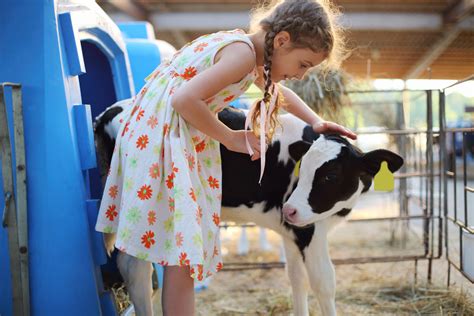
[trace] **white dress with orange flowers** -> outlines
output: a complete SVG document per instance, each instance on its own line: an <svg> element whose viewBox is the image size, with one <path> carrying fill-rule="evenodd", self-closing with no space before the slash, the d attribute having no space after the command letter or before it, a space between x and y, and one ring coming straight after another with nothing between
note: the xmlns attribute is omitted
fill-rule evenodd
<svg viewBox="0 0 474 316"><path fill-rule="evenodd" d="M221 204L221 165L219 143L191 126L171 106L170 97L181 85L213 64L215 54L223 47L234 42L245 42L254 50L251 42L242 30L234 30L205 35L188 44L175 54L171 61L161 64L147 79L146 84L127 109L117 139L96 225L97 230L103 232L117 232L116 247L132 256L164 265L190 266L191 277L201 280L221 269L222 261L220 252L219 227ZM249 88L256 78L256 68L239 82L231 85L206 101L211 111L216 113Z"/></svg>

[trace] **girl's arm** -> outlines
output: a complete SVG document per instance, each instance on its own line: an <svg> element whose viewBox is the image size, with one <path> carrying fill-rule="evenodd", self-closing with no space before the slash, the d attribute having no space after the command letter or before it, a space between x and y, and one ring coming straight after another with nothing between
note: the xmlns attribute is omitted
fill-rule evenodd
<svg viewBox="0 0 474 316"><path fill-rule="evenodd" d="M217 94L217 93L231 84L239 81L255 68L255 56L251 49L247 44L240 42L236 42L228 45L221 49L216 56L215 64L204 71L198 74L179 88L172 97L171 103L175 110L190 124L197 129L226 146L230 150L243 153L247 153L247 149L245 143L245 131L233 131L217 119L216 115L212 113L205 102L205 100ZM260 143L257 137L252 133L248 133L249 142L255 153L252 159L254 160L259 158L260 149Z"/></svg>
<svg viewBox="0 0 474 316"><path fill-rule="evenodd" d="M301 119L312 126L314 131L320 133L336 133L353 139L357 138L356 134L345 127L338 124L330 121L326 121L318 115L295 93L290 89L279 84L279 88L284 98L284 104L283 102L284 109Z"/></svg>
<svg viewBox="0 0 474 316"><path fill-rule="evenodd" d="M282 85L277 83L280 91L284 97L283 106L285 110L301 119L312 126L314 131L318 133L336 133L353 139L357 139L357 135L345 127L333 122L324 120L318 115L295 93L290 89ZM264 92L263 67L259 67L258 71L259 75L255 83Z"/></svg>

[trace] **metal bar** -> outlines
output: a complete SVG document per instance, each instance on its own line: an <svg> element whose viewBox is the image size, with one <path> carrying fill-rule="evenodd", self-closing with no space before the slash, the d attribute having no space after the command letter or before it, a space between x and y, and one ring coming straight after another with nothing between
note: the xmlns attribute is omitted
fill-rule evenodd
<svg viewBox="0 0 474 316"><path fill-rule="evenodd" d="M232 227L258 227L257 225L252 223L238 224L229 224L225 222L219 225L221 226L218 227L226 229Z"/></svg>
<svg viewBox="0 0 474 316"><path fill-rule="evenodd" d="M417 157L419 162L419 171L422 172L423 172L424 166L423 161L422 163L423 153L421 149L422 148L418 148L418 153ZM419 188L418 186L420 193L420 198L422 201L423 191L423 180L420 176L419 183ZM421 138L421 134L419 134L417 135L418 139L418 144L421 144L422 142ZM421 206L424 208L427 206L425 205ZM425 171L424 173L426 173Z"/></svg>
<svg viewBox="0 0 474 316"><path fill-rule="evenodd" d="M451 266L452 266L459 272L467 279L472 283L474 283L474 279L471 279L470 276L467 275L463 269L455 264L455 263L448 259L450 267Z"/></svg>
<svg viewBox="0 0 474 316"><path fill-rule="evenodd" d="M448 132L474 132L474 128L446 128L445 131Z"/></svg>
<svg viewBox="0 0 474 316"><path fill-rule="evenodd" d="M467 132L463 132L463 146L462 150L463 162L463 169L464 167L463 174L463 179L464 193L463 191L464 199L464 221L466 226L469 226L468 221L468 214L467 195L467 191L466 189L468 185L467 184L467 137Z"/></svg>
<svg viewBox="0 0 474 316"><path fill-rule="evenodd" d="M427 174L430 167L430 134L429 132L432 127L431 110L431 91L426 91L426 107L427 135L425 141L426 146L425 159L425 171ZM425 187L423 191L424 195L424 202L425 206L423 209L423 214L427 217L431 215L429 210L430 206L429 196L428 192L430 189L430 182L427 176L424 180ZM423 243L424 247L425 255L428 255L430 248L429 221L425 219L423 222ZM427 271L428 281L430 274L428 265L428 273Z"/></svg>
<svg viewBox="0 0 474 316"><path fill-rule="evenodd" d="M340 259L336 259L332 260L333 264L337 265L350 264L358 264L373 263L394 262L398 262L428 259L428 257L424 255L414 255L410 256L396 256L374 257L366 257L356 258Z"/></svg>
<svg viewBox="0 0 474 316"><path fill-rule="evenodd" d="M433 175L434 176L438 176L441 174L437 173L432 172L434 173L433 174L425 172L412 172L410 173L403 173L394 175L394 178L399 179L405 178L424 177L429 177Z"/></svg>
<svg viewBox="0 0 474 316"><path fill-rule="evenodd" d="M12 90L13 112L13 128L14 134L15 156L16 190L16 202L18 226L18 233L20 260L20 267L21 271L24 315L30 315L29 273L28 225L27 206L27 193L26 170L26 158L24 138L23 112L22 103L22 96L21 85L17 84L11 84Z"/></svg>
<svg viewBox="0 0 474 316"><path fill-rule="evenodd" d="M447 280L447 287L451 286L450 285L451 268L451 264L449 260L450 259L446 259L448 260L448 265Z"/></svg>
<svg viewBox="0 0 474 316"><path fill-rule="evenodd" d="M464 229L470 233L470 234L474 234L474 228L472 228L468 226L465 225L465 223L459 220L453 218L449 216L447 216L447 219L451 221L451 222L459 227L459 228Z"/></svg>
<svg viewBox="0 0 474 316"><path fill-rule="evenodd" d="M423 260L428 260L437 259L437 257L429 257L418 255L413 255L409 256L396 256L374 257L364 257L341 259L332 259L332 263L335 265L356 264L381 263L392 262L414 261ZM228 263L224 262L224 268L220 271L235 271L255 269L262 269L283 268L286 263L282 262L264 262L260 263L248 262L234 262Z"/></svg>
<svg viewBox="0 0 474 316"><path fill-rule="evenodd" d="M427 169L429 169L429 175L427 179L428 183L427 188L427 203L428 207L427 209L429 216L433 216L434 210L434 182L433 145L433 108L432 91L428 89L427 94L427 120L428 124L427 143ZM434 222L426 219L427 225L427 229L431 228L431 232L428 235L428 241L431 255L434 253ZM432 261L433 260L429 260L428 265L428 282L431 283Z"/></svg>
<svg viewBox="0 0 474 316"><path fill-rule="evenodd" d="M472 75L471 75L463 79L457 81L451 85L444 88L443 90L445 91L445 90L460 84L471 80L474 80L474 74Z"/></svg>
<svg viewBox="0 0 474 316"><path fill-rule="evenodd" d="M460 265L460 269L463 270L464 270L463 265L463 244L462 229L463 228L459 227L459 251Z"/></svg>
<svg viewBox="0 0 474 316"><path fill-rule="evenodd" d="M0 87L0 148L2 160L3 186L3 192L12 194L14 198L8 198L8 202L5 206L7 214L6 223L7 227L10 263L10 271L12 279L12 289L13 315L25 315L25 298L22 289L22 282L21 269L18 269L21 263L21 259L19 249L18 225L17 220L17 213L15 205L15 199L13 181L12 152L7 117L7 107L5 97L5 86L9 84L2 84Z"/></svg>
<svg viewBox="0 0 474 316"><path fill-rule="evenodd" d="M443 205L444 199L443 201L444 196L442 195L445 175L443 171L444 171L444 166L445 164L444 157L445 133L444 129L442 112L441 107L441 98L444 97L444 93L440 91L438 92L439 108L438 116L439 130L440 131L439 138L439 166L438 170L439 174L438 197L438 216L442 215ZM441 219L438 223L438 254L441 256L443 252L443 222Z"/></svg>
<svg viewBox="0 0 474 316"><path fill-rule="evenodd" d="M256 262L258 263L252 262L225 262L224 264L227 266L238 266L257 265L276 265L285 264L285 262L279 261L271 261L269 262Z"/></svg>
<svg viewBox="0 0 474 316"><path fill-rule="evenodd" d="M398 90L349 90L345 92L348 94L354 94L373 93L382 93L380 94L389 93L400 93L400 94L405 91L407 91L413 93L417 92L421 93L425 93L426 91L427 90L413 89L402 89Z"/></svg>
<svg viewBox="0 0 474 316"><path fill-rule="evenodd" d="M418 264L418 260L414 260L414 283L416 287L417 281L417 272Z"/></svg>
<svg viewBox="0 0 474 316"><path fill-rule="evenodd" d="M426 130L414 130L416 129L403 130L389 129L391 130L375 131L354 131L358 134L362 135L381 134L395 135L399 135L404 136L402 135L421 134L425 134L429 132Z"/></svg>
<svg viewBox="0 0 474 316"><path fill-rule="evenodd" d="M455 132L451 133L452 143L454 153L453 163L452 168L453 166L453 171L452 169L454 181L453 186L453 190L454 200L453 198L454 204L454 217L457 221L457 198L456 200L457 194L457 169L456 162L455 143Z"/></svg>
<svg viewBox="0 0 474 316"><path fill-rule="evenodd" d="M428 269L427 276L428 284L431 284L432 278L432 261L434 261L430 258L429 260L428 258Z"/></svg>
<svg viewBox="0 0 474 316"><path fill-rule="evenodd" d="M408 216L407 181L406 177L399 180L399 192L398 196L399 200L399 215ZM396 102L396 126L398 131L402 131L406 129L405 114L404 107L404 103L405 99L402 99L402 102ZM398 151L402 157L407 157L407 142L405 137L398 137L397 140ZM401 231L401 239L402 247L404 247L406 243L408 236L408 221L400 221ZM408 167L404 164L400 170L402 173L406 173ZM392 231L392 236L391 240L393 241L394 231Z"/></svg>
<svg viewBox="0 0 474 316"><path fill-rule="evenodd" d="M286 264L287 263L281 262L273 262L251 263L253 262L228 263L224 262L223 269L220 271L241 271L246 270L261 269L265 269L284 268Z"/></svg>
<svg viewBox="0 0 474 316"><path fill-rule="evenodd" d="M433 216L435 217L420 215L414 215L410 216L404 216L390 217L378 218L358 219L350 219L346 221L349 222L361 222L380 221L388 221L407 220L426 219L442 219L438 216Z"/></svg>
<svg viewBox="0 0 474 316"><path fill-rule="evenodd" d="M405 92L413 93L417 93L417 97L415 99L424 94L427 90L419 90L403 89L401 90L362 90L358 91L352 90L344 92L348 95L353 94L374 94L372 93L383 94L391 93L401 95ZM255 93L247 93L241 98L246 99L250 99L261 98L261 92L257 92ZM386 105L394 100L387 100L389 101L372 102L369 104L377 104L381 106ZM353 102L352 105L355 106L359 106L368 104L370 103ZM430 91L438 91L436 88Z"/></svg>

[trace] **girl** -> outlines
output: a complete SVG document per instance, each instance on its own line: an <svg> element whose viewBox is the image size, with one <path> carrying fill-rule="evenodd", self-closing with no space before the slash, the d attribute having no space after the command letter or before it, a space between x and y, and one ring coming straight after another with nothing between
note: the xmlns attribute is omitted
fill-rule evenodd
<svg viewBox="0 0 474 316"><path fill-rule="evenodd" d="M277 109L281 107L312 125L316 132L338 133L352 138L356 135L338 124L325 121L308 108L306 104L291 91L277 84L281 80L303 77L307 70L322 63L328 64L338 60L342 45L338 30L334 23L335 14L327 4L313 0L288 0L275 3L272 7L257 11L253 17L254 33L248 34L241 30L225 31L203 36L188 44L175 54L170 61L162 64L148 77L145 85L136 97L120 128L100 209L96 230L103 232L117 232L116 246L120 251L141 259L164 265L164 278L162 304L164 315L192 315L194 311L193 279L203 280L222 268L219 238L221 187L221 175L219 143L236 152L250 153L253 160L261 158L264 165L265 143L271 138L276 122ZM255 132L233 131L217 120L216 113L245 91L255 81L264 91L263 101L256 105L249 119Z"/></svg>

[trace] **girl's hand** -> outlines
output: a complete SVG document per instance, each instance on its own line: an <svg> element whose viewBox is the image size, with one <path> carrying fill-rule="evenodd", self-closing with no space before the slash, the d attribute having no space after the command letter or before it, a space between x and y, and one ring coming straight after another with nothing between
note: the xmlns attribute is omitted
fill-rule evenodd
<svg viewBox="0 0 474 316"><path fill-rule="evenodd" d="M348 137L354 140L357 139L357 135L353 132L347 128L336 123L330 121L326 121L322 120L317 122L312 125L313 130L318 133L333 133L340 134L340 135Z"/></svg>
<svg viewBox="0 0 474 316"><path fill-rule="evenodd" d="M232 131L230 139L226 143L222 143L228 150L236 152L248 154L245 137L245 130L236 130ZM259 138L255 136L251 130L247 130L247 135L250 145L254 153L251 158L252 161L256 160L260 158L260 142Z"/></svg>

